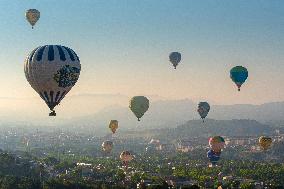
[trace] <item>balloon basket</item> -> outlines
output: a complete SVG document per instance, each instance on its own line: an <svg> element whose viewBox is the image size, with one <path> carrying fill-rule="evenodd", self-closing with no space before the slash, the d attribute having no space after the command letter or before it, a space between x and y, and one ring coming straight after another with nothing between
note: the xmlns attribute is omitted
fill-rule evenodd
<svg viewBox="0 0 284 189"><path fill-rule="evenodd" d="M54 111L53 111L49 113L49 116L56 116L56 112Z"/></svg>

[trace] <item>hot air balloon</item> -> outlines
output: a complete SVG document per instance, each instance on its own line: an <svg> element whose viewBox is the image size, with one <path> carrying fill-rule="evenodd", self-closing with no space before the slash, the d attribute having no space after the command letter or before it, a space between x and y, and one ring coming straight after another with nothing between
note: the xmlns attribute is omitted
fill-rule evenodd
<svg viewBox="0 0 284 189"><path fill-rule="evenodd" d="M109 127L113 134L115 133L118 127L118 121L116 120L111 120L109 126Z"/></svg>
<svg viewBox="0 0 284 189"><path fill-rule="evenodd" d="M130 101L129 107L131 110L135 115L138 119L139 122L140 120L140 119L148 109L149 107L149 101L146 97L142 96L134 96Z"/></svg>
<svg viewBox="0 0 284 189"><path fill-rule="evenodd" d="M105 140L102 144L102 147L103 151L108 152L106 153L110 153L113 147L113 142L108 140L106 142Z"/></svg>
<svg viewBox="0 0 284 189"><path fill-rule="evenodd" d="M210 110L210 105L206 102L199 102L197 111L198 111L199 114L203 121L204 123L204 120Z"/></svg>
<svg viewBox="0 0 284 189"><path fill-rule="evenodd" d="M271 137L261 136L259 139L259 144L263 150L265 150L269 149L270 145L271 147L272 142L272 138Z"/></svg>
<svg viewBox="0 0 284 189"><path fill-rule="evenodd" d="M26 78L32 87L40 96L47 104L51 111L50 116L56 116L54 109L71 89L75 84L79 78L81 67L79 58L73 50L67 47L58 45L46 45L35 48L28 56L25 62L24 66L24 70Z"/></svg>
<svg viewBox="0 0 284 189"><path fill-rule="evenodd" d="M207 153L207 157L208 157L212 165L216 165L220 158L220 156L221 152L214 152L211 148Z"/></svg>
<svg viewBox="0 0 284 189"><path fill-rule="evenodd" d="M181 60L181 53L177 52L171 52L169 56L169 61L173 64L174 68L175 70L177 66Z"/></svg>
<svg viewBox="0 0 284 189"><path fill-rule="evenodd" d="M225 144L225 141L223 137L219 136L213 136L215 137L211 137L209 140L209 145L211 149L215 152L222 152L220 151L224 148Z"/></svg>
<svg viewBox="0 0 284 189"><path fill-rule="evenodd" d="M27 20L32 26L32 29L38 20L39 20L40 16L40 12L36 9L30 9L26 11L25 15Z"/></svg>
<svg viewBox="0 0 284 189"><path fill-rule="evenodd" d="M238 89L239 92L241 87L241 86L246 80L248 76L248 72L246 68L242 66L237 66L233 68L230 71L230 76L233 82L237 85Z"/></svg>
<svg viewBox="0 0 284 189"><path fill-rule="evenodd" d="M125 166L127 167L128 166L128 162L131 162L129 161L133 160L133 158L132 154L128 151L124 151L120 154L120 158Z"/></svg>

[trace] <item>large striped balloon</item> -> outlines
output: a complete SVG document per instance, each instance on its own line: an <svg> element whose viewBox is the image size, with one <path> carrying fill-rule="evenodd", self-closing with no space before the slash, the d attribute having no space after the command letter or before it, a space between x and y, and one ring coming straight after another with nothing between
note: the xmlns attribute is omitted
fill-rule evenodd
<svg viewBox="0 0 284 189"><path fill-rule="evenodd" d="M28 81L32 87L40 96L46 103L52 112L48 115L55 116L54 107L60 103L60 102L76 83L79 77L81 67L79 58L73 50L67 47L58 45L46 45L38 47L31 52L28 56L25 62L24 66L24 70L26 77Z"/></svg>

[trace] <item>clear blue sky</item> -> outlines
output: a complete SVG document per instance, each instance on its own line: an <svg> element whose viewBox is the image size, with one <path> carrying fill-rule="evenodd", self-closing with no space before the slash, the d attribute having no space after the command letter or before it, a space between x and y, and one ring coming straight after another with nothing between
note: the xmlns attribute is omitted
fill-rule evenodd
<svg viewBox="0 0 284 189"><path fill-rule="evenodd" d="M63 44L75 50L81 59L82 71L78 84L71 92L72 94L87 93L119 93L131 96L137 94L158 95L170 98L181 98L204 99L218 103L259 103L284 100L284 9L284 0L201 0L106 0L0 0L0 42L1 48L0 57L1 97L37 96L26 81L23 71L23 62L29 51L40 45L49 44ZM237 92L229 77L230 68L236 65L245 65L249 71L249 79L242 89L241 94ZM30 8L37 8L41 13L41 17L33 31L24 18L25 11ZM179 51L183 54L182 62L174 71L168 61L168 54L172 51Z"/></svg>

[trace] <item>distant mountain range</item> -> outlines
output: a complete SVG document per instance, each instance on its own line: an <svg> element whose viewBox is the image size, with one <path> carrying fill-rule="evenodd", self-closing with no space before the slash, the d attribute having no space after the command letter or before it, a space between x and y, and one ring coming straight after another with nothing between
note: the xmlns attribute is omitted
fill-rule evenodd
<svg viewBox="0 0 284 189"><path fill-rule="evenodd" d="M206 137L219 135L224 136L232 136L236 137L245 136L255 136L268 135L275 134L275 128L271 126L264 124L258 122L254 120L243 120L245 119L237 120L238 119L230 120L218 120L208 119L203 123L198 120L192 120L185 123L177 127L178 128L170 129L167 133L167 135L171 135L173 137L181 137L185 138L192 137L199 137L201 136Z"/></svg>
<svg viewBox="0 0 284 189"><path fill-rule="evenodd" d="M163 128L157 129L153 128L153 129L144 130L134 133L136 132L127 131L120 134L120 137L127 137L125 138L134 137L141 137L150 139L153 138L158 139L164 142L168 141L169 142L173 140L181 139L194 140L194 138L208 138L212 136L216 136L221 135L219 136L234 137L258 137L262 135L271 135L275 134L275 127L260 123L254 120L235 120L237 119L231 120L221 120L207 119L204 123L199 120L191 120L184 123L174 128ZM281 131L282 132L284 131L284 127Z"/></svg>
<svg viewBox="0 0 284 189"><path fill-rule="evenodd" d="M284 102L274 102L270 103L267 103L259 105L245 105L247 104L239 105L217 105L212 107L213 112L212 110L210 113L210 117L214 118L215 119L252 119L260 121L273 120L284 120Z"/></svg>
<svg viewBox="0 0 284 189"><path fill-rule="evenodd" d="M179 125L183 124L189 120L195 119L199 122L201 121L197 112L196 109L197 104L187 99L182 100L165 100L152 102L148 111L139 123L128 107L112 106L92 115L70 120L69 124L90 126L98 129L107 127L109 120L115 119L119 120L120 125L120 129L134 129L138 127L141 129L160 128L174 128ZM219 120L245 119L250 120L256 120L264 123L271 120L284 120L284 102L277 103L270 103L259 105L212 105L209 113L208 118Z"/></svg>
<svg viewBox="0 0 284 189"><path fill-rule="evenodd" d="M68 96L57 109L57 118L51 118L47 116L49 111L45 104L39 99L10 99L0 99L1 103L0 108L0 116L1 122L9 121L31 123L43 125L47 123L79 127L90 127L96 129L105 128L111 119L115 119L119 120L121 129L129 129L138 127L147 129L152 128L162 128L166 127L173 128L184 123L189 120L196 119L200 119L196 110L197 104L189 99L177 100L167 100L158 96L150 96L150 107L139 123L133 114L128 107L129 97L119 94L85 94L81 95ZM280 121L284 119L284 102L275 102L259 105L251 105L247 104L235 105L211 105L211 109L208 115L208 118L219 120L244 119L249 119L264 122L272 120L278 123L284 123Z"/></svg>

